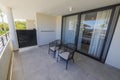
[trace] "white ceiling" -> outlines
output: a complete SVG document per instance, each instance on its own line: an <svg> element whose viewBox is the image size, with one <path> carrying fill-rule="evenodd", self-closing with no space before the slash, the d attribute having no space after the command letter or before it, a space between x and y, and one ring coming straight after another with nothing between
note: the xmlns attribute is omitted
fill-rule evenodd
<svg viewBox="0 0 120 80"><path fill-rule="evenodd" d="M0 0L0 4L5 6L13 8L13 13L15 18L21 18L32 19L36 18L34 17L36 12L45 13L45 14L58 15L63 15L72 13L77 12L83 11L87 10L101 7L113 4L117 4L120 3L120 0ZM73 7L73 11L71 12L69 11L69 7Z"/></svg>

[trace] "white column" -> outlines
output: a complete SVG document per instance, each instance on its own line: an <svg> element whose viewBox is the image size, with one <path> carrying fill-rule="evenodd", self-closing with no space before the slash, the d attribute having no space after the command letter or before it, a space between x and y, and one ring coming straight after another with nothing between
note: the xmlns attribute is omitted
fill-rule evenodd
<svg viewBox="0 0 120 80"><path fill-rule="evenodd" d="M7 7L6 9L5 7L5 12L7 16L9 27L9 31L10 39L12 43L13 48L14 52L15 50L19 50L18 43L18 41L15 27L14 22L12 10L12 8Z"/></svg>

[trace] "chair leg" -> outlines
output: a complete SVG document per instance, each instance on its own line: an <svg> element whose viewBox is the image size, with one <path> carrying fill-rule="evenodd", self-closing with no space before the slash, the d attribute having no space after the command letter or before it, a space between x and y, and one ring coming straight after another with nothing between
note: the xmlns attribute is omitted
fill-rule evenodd
<svg viewBox="0 0 120 80"><path fill-rule="evenodd" d="M68 67L68 59L66 62L66 71Z"/></svg>
<svg viewBox="0 0 120 80"><path fill-rule="evenodd" d="M74 64L74 58L72 58L73 62Z"/></svg>
<svg viewBox="0 0 120 80"><path fill-rule="evenodd" d="M58 54L57 58L57 62L58 62L59 56Z"/></svg>
<svg viewBox="0 0 120 80"><path fill-rule="evenodd" d="M48 54L50 54L50 48L48 51Z"/></svg>
<svg viewBox="0 0 120 80"><path fill-rule="evenodd" d="M53 55L53 58L55 58L56 52L56 50Z"/></svg>

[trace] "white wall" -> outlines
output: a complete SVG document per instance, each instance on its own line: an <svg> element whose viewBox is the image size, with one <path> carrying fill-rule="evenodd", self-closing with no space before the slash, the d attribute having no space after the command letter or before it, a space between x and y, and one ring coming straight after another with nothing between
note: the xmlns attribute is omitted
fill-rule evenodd
<svg viewBox="0 0 120 80"><path fill-rule="evenodd" d="M37 41L38 45L41 45L39 46L47 44L52 41L56 39L56 35L58 39L59 37L60 39L59 35L60 37L60 30L61 32L60 27L60 22L59 24L61 17L58 17L44 14L38 13L36 15L36 20L37 34Z"/></svg>
<svg viewBox="0 0 120 80"><path fill-rule="evenodd" d="M108 55L106 60L106 64L108 64L120 69L120 16L116 27L116 29L111 43L110 48L108 52Z"/></svg>
<svg viewBox="0 0 120 80"><path fill-rule="evenodd" d="M0 80L7 80L7 76L10 62L10 60L12 53L11 49L10 42L8 42L4 49L2 53L0 53Z"/></svg>
<svg viewBox="0 0 120 80"><path fill-rule="evenodd" d="M57 16L56 29L56 39L61 39L61 28L62 24L61 26L62 20L62 16Z"/></svg>
<svg viewBox="0 0 120 80"><path fill-rule="evenodd" d="M26 26L28 30L32 29L36 29L35 22L35 20L33 20L27 19L26 22Z"/></svg>

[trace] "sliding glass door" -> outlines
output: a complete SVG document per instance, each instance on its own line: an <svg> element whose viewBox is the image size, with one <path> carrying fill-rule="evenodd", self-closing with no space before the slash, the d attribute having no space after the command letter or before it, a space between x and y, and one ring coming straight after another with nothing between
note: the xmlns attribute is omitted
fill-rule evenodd
<svg viewBox="0 0 120 80"><path fill-rule="evenodd" d="M109 22L111 15L112 10L110 9L108 10L100 11L85 13L81 14L81 20L80 18L81 23L80 24L80 28L78 42L77 50L79 50L79 51L91 56L99 59L102 52L102 50L105 39L106 34L108 27Z"/></svg>
<svg viewBox="0 0 120 80"><path fill-rule="evenodd" d="M63 20L63 27L62 32L63 30L62 35L62 43L64 44L68 43L72 43L75 44L75 38L76 34L77 22L78 16L76 15L72 16L64 17Z"/></svg>

